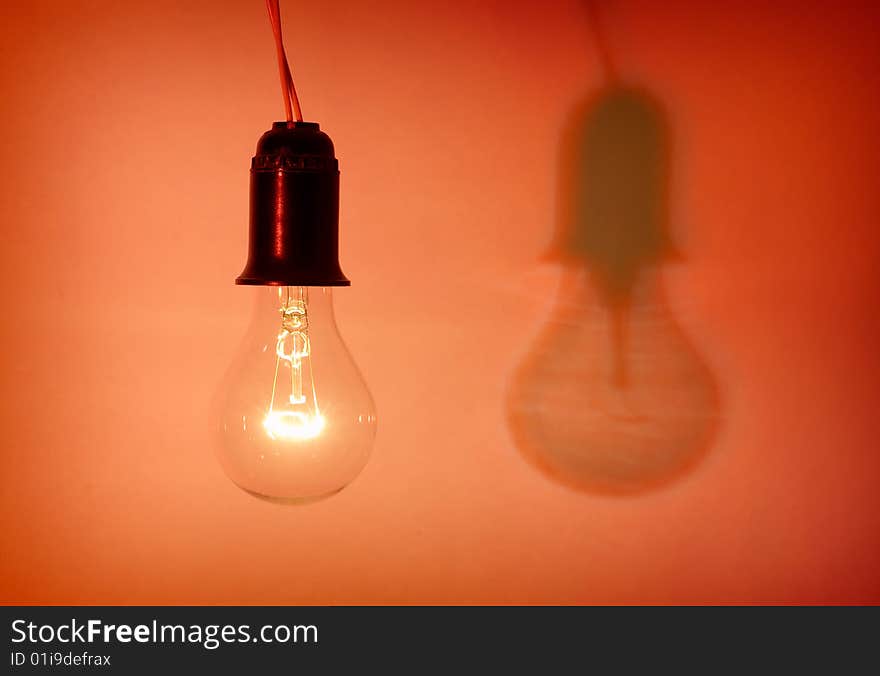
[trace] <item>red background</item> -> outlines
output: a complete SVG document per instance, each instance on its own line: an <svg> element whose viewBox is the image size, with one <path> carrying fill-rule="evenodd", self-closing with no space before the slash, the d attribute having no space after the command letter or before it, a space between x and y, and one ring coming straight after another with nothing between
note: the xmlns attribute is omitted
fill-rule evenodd
<svg viewBox="0 0 880 676"><path fill-rule="evenodd" d="M356 482L333 499L301 508L279 507L250 498L226 479L212 454L210 402L247 322L252 291L232 285L246 256L247 170L256 140L281 111L271 34L261 1L5 3L0 13L2 280L2 525L0 601L30 603L809 602L880 601L880 455L877 442L880 168L877 6L867 2L609 2L599 6L609 47L624 79L652 90L669 109L674 139L671 215L686 260L663 270L671 308L719 383L721 425L705 460L673 484L626 498L571 491L535 471L515 448L503 409L508 381L550 309L560 270L538 260L551 238L562 127L573 106L600 86L599 66L582 5L576 2L282 2L287 44L306 119L319 121L335 142L342 169L342 262L354 285L336 296L339 324L374 393L381 421L373 459Z"/></svg>

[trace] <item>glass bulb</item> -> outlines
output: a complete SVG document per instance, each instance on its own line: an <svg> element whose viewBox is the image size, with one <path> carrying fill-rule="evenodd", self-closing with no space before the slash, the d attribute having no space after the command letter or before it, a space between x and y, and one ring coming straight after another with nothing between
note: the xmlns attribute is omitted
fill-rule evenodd
<svg viewBox="0 0 880 676"><path fill-rule="evenodd" d="M260 287L251 324L220 395L220 460L231 481L255 496L274 501L292 503L313 501L336 493L355 479L367 462L375 436L376 418L374 403L361 374L339 334L334 315L330 287Z"/></svg>

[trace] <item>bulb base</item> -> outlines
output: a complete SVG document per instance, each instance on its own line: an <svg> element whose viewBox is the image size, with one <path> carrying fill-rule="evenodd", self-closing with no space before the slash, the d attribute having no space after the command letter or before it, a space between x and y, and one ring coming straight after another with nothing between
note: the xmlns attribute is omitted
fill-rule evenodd
<svg viewBox="0 0 880 676"><path fill-rule="evenodd" d="M248 259L244 269L234 283L241 285L297 286L349 286L350 282L341 270L338 254L339 171L332 140L313 122L276 122L259 140L250 173L250 219Z"/></svg>

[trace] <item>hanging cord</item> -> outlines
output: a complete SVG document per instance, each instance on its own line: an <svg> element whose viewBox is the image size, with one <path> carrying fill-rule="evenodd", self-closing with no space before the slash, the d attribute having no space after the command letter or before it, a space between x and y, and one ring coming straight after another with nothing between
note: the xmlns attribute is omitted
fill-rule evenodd
<svg viewBox="0 0 880 676"><path fill-rule="evenodd" d="M266 0L266 4L275 39L281 85L287 122L292 122L295 116L296 121L301 122L303 117L285 50L283 44L279 0Z"/></svg>

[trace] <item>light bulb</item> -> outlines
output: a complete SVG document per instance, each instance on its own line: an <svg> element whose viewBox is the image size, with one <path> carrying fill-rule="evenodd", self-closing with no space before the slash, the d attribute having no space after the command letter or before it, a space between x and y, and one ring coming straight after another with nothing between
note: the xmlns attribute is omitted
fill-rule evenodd
<svg viewBox="0 0 880 676"><path fill-rule="evenodd" d="M339 171L333 143L316 122L276 122L260 138L251 164L249 243L247 263L235 283L253 289L257 295L252 322L219 396L219 458L228 476L241 488L263 499L288 503L308 502L332 495L353 481L367 462L375 435L376 417L372 398L338 331L333 311L331 287L343 287L351 284L340 268L338 253Z"/></svg>
<svg viewBox="0 0 880 676"><path fill-rule="evenodd" d="M292 286L263 286L253 289L258 293L250 326L228 374L221 397L219 458L226 473L235 484L257 497L291 503L311 501L334 494L353 481L368 461L376 430L376 415L373 400L357 367L341 337L334 318L331 288Z"/></svg>

